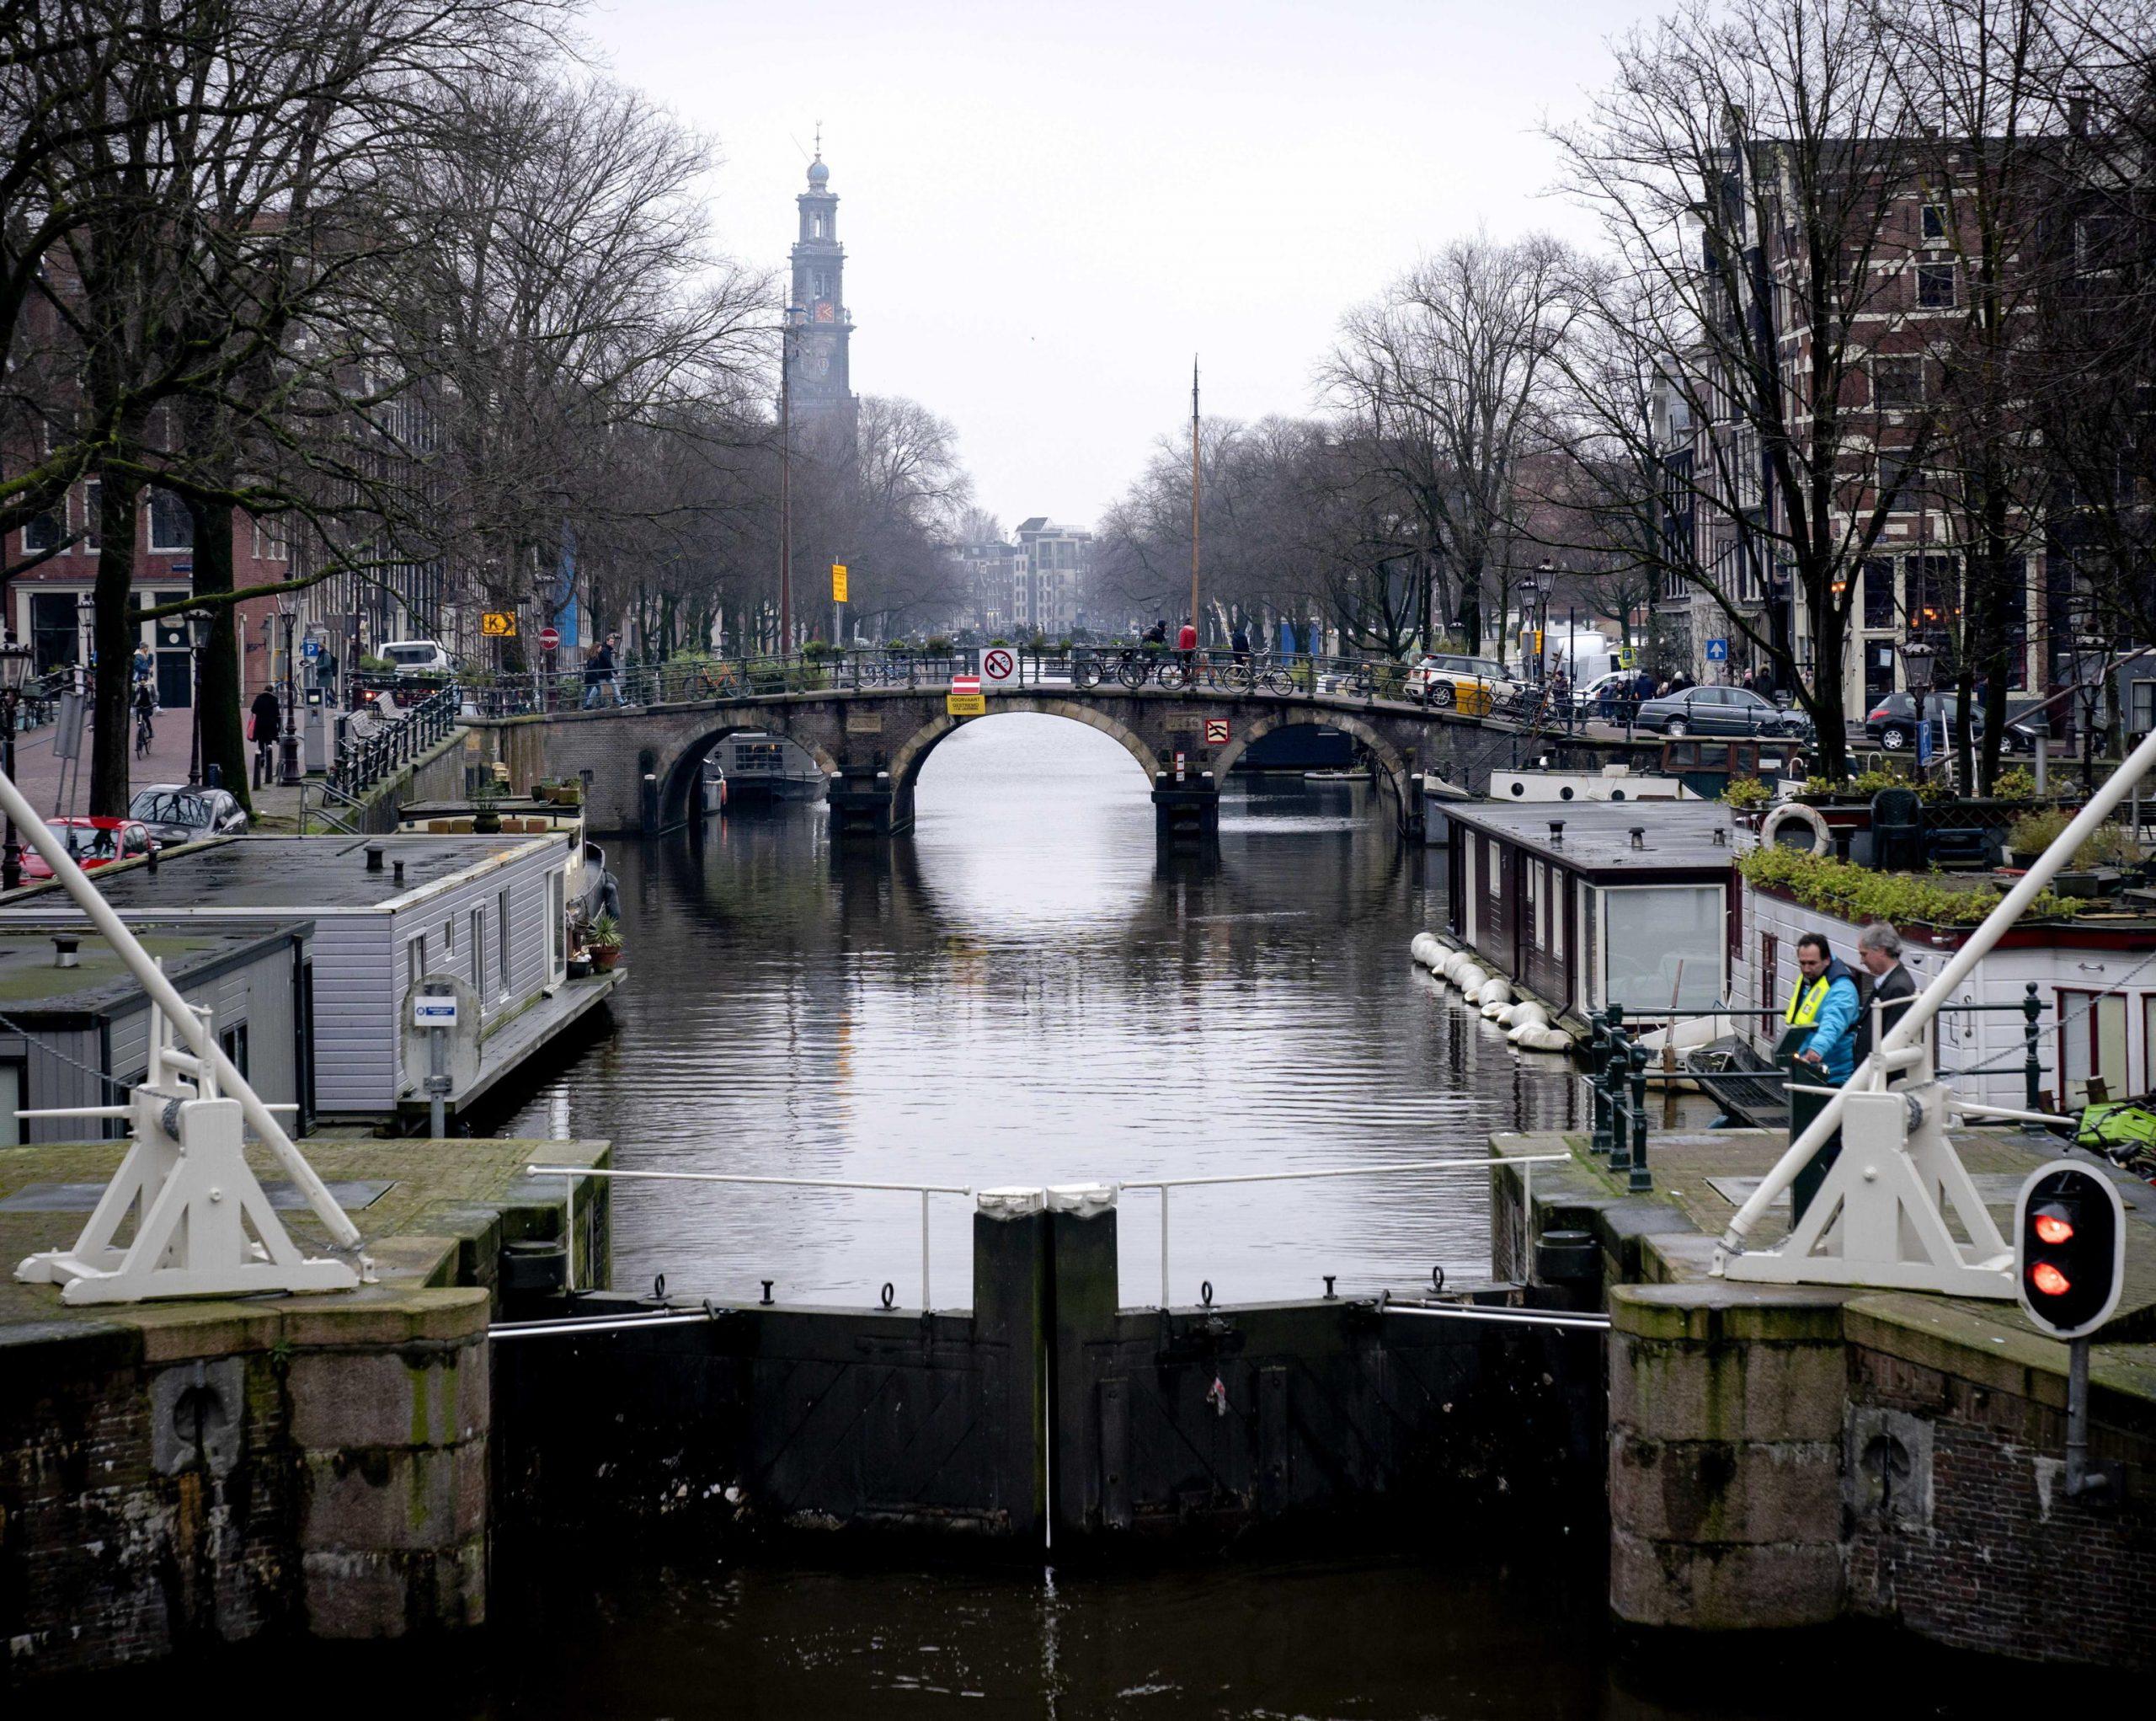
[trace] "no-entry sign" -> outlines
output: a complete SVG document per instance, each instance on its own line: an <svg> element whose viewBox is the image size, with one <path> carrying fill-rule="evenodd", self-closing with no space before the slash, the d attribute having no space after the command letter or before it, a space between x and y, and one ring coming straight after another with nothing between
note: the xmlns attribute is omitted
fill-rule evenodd
<svg viewBox="0 0 2156 1721"><path fill-rule="evenodd" d="M550 651L556 649L560 643L560 634L558 629L552 626L547 626L541 630L537 637L540 646L544 649Z"/></svg>
<svg viewBox="0 0 2156 1721"><path fill-rule="evenodd" d="M980 680L979 676L953 675L947 697L947 714L954 716L970 716L985 714L985 699L980 691Z"/></svg>
<svg viewBox="0 0 2156 1721"><path fill-rule="evenodd" d="M1003 685L1014 678L1017 670L1015 653L1004 648L992 648L985 653L981 660L981 681L991 685Z"/></svg>

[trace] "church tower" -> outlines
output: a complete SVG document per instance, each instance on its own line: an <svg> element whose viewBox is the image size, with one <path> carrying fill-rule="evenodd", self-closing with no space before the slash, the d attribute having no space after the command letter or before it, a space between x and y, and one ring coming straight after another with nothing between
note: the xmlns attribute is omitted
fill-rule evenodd
<svg viewBox="0 0 2156 1721"><path fill-rule="evenodd" d="M837 424L851 431L857 408L851 386L849 344L853 324L842 293L844 253L835 231L837 198L829 189L830 170L821 159L819 145L807 176L808 190L797 197L799 227L791 255L792 275L789 303L795 312L787 359L793 411L806 424Z"/></svg>

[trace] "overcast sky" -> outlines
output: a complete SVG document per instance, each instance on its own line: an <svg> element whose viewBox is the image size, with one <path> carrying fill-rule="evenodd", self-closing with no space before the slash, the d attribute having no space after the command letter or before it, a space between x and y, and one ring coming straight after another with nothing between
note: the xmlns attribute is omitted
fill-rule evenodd
<svg viewBox="0 0 2156 1721"><path fill-rule="evenodd" d="M1032 513L1089 525L1134 476L1155 438L1187 420L1190 358L1200 355L1208 415L1307 412L1312 371L1342 311L1450 237L1484 226L1501 238L1541 227L1585 238L1585 218L1547 193L1556 166L1539 126L1572 114L1607 75L1606 38L1656 8L1644 0L1345 0L1312 3L1024 0L997 6L931 0L839 0L781 8L688 0L600 0L586 26L616 77L648 91L716 141L725 160L712 184L714 226L727 249L772 266L784 263L817 120L839 207L857 392L910 395L954 422L981 501L1009 526Z"/></svg>

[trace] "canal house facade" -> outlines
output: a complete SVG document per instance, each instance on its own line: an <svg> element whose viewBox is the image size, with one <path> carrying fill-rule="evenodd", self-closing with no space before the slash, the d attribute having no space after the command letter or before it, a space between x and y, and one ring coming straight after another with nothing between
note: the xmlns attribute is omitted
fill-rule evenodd
<svg viewBox="0 0 2156 1721"><path fill-rule="evenodd" d="M1617 1002L1630 1011L1710 1010L1728 996L1738 954L1739 898L1730 812L1718 803L1659 802L1649 813L1630 804L1581 802L1551 804L1449 804L1449 924L1452 935L1517 986L1577 1018Z"/></svg>

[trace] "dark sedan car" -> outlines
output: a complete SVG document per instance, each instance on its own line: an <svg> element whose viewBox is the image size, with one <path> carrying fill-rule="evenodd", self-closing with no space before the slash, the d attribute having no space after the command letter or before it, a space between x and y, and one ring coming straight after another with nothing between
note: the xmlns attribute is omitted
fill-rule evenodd
<svg viewBox="0 0 2156 1721"><path fill-rule="evenodd" d="M1725 687L1697 687L1642 702L1636 719L1640 727L1674 736L1694 735L1801 736L1808 732L1808 722L1798 713L1785 713L1771 702L1747 689Z"/></svg>
<svg viewBox="0 0 2156 1721"><path fill-rule="evenodd" d="M1906 692L1896 692L1875 701L1865 720L1865 735L1871 744L1890 750L1903 750L1914 746L1917 728L1915 697ZM1951 738L1958 719L1958 695L1934 693L1925 696L1924 719L1936 725L1944 717L1946 734ZM2036 737L2021 719L2009 718L2005 741L2009 751L2033 753ZM1972 735L1980 739L1985 731L1985 714L1981 705L1972 708ZM1940 735L1935 728L1935 743Z"/></svg>

